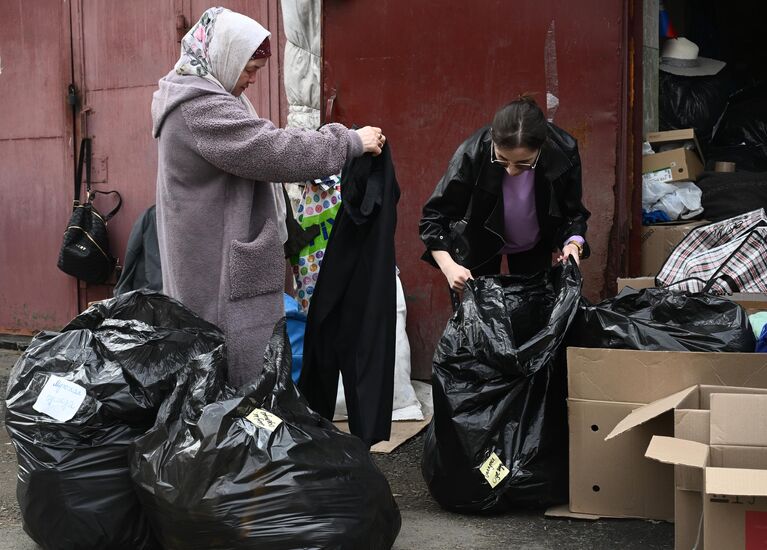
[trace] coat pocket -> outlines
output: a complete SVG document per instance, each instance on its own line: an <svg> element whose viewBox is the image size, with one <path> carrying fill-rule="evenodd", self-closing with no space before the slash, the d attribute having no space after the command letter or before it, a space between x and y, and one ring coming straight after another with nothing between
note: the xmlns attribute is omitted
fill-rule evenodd
<svg viewBox="0 0 767 550"><path fill-rule="evenodd" d="M285 271L284 249L280 242L277 228L273 220L267 219L261 231L255 240L247 243L243 243L237 240L232 240L230 247L229 264L230 298L233 301L281 291L284 287Z"/></svg>

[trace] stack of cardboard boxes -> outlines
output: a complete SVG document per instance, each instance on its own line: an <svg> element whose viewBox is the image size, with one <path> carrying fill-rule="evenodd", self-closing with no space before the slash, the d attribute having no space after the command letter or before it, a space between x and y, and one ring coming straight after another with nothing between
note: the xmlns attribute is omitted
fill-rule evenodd
<svg viewBox="0 0 767 550"><path fill-rule="evenodd" d="M645 351L575 348L567 350L568 370L568 405L570 448L570 494L569 513L574 516L629 517L674 521L674 467L647 459L644 455L653 435L674 436L674 416L655 413L659 406L655 405L641 422L635 422L636 412L646 410L645 405L667 398L673 403L663 411L673 411L676 397L668 398L669 394L685 391L698 384L725 386L734 388L747 387L767 388L767 354Z"/></svg>
<svg viewBox="0 0 767 550"><path fill-rule="evenodd" d="M676 549L703 549L704 540L707 549L767 548L767 354L647 351L589 348L567 348L570 481L570 505L550 510L547 515L592 519L602 517L633 518L675 521ZM760 294L730 295L750 313L767 310L767 296ZM618 284L639 287L635 280L625 279ZM743 545L758 537L762 546ZM653 286L651 277L637 280L648 286Z"/></svg>
<svg viewBox="0 0 767 550"><path fill-rule="evenodd" d="M587 518L614 517L675 521L676 549L767 548L767 353L714 353L571 348L567 349L570 482L570 505L550 510L546 515ZM658 152L643 157L643 174L660 181L695 181L704 167L691 142L697 145L692 129L650 134L648 140ZM656 286L654 278L671 252L691 229L705 222L644 226L642 238L642 278L618 279L618 291L628 286L639 289ZM726 297L739 303L749 313L767 310L767 294L737 294ZM679 144L677 148L664 147L670 143Z"/></svg>
<svg viewBox="0 0 767 550"><path fill-rule="evenodd" d="M685 129L652 133L648 134L647 139L653 149L660 152L643 156L642 164L643 180L651 179L664 182L675 183L686 181L695 181L703 171L702 153L692 129ZM643 226L641 237L641 275L654 277L659 271L669 254L691 229L706 222L672 222L647 226Z"/></svg>
<svg viewBox="0 0 767 550"><path fill-rule="evenodd" d="M632 430L641 429L656 419L673 414L674 437L654 435L645 453L646 458L674 466L675 516L675 549L719 549L739 548L752 549L767 547L767 389L699 385L691 387L633 411L607 438L622 437Z"/></svg>

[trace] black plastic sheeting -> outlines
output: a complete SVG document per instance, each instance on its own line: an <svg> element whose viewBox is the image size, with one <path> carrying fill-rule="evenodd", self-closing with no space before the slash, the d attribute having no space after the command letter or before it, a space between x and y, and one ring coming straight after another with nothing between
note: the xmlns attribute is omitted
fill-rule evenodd
<svg viewBox="0 0 767 550"><path fill-rule="evenodd" d="M330 422L310 410L291 380L290 350L283 321L279 322L267 350L263 374L257 382L241 390L240 396L226 386L219 365L225 360L220 349L200 357L181 376L174 392L161 408L154 428L135 442L131 452L131 472L140 497L159 539L165 548L204 549L294 549L298 548L387 549L392 546L401 526L400 514L386 479L373 463L367 448L355 437L338 431ZM256 424L246 418L257 408L264 419Z"/></svg>
<svg viewBox="0 0 767 550"><path fill-rule="evenodd" d="M6 426L17 452L19 469L17 493L25 531L44 549L159 549L133 489L129 473L128 445L152 426L161 403L171 392L176 372L184 368L192 357L214 349L222 343L223 337L216 327L202 320L178 303L160 294L134 292L95 305L79 316L60 332L43 332L36 337L11 371L7 393ZM72 419L61 422L33 408L43 387L53 374L86 388L85 398Z"/></svg>
<svg viewBox="0 0 767 550"><path fill-rule="evenodd" d="M739 352L755 352L755 340L746 311L739 304L727 299L707 294L698 294L655 288L638 290L626 288L616 297L592 306L584 299L578 315L572 326L569 339L571 346L660 351Z"/></svg>
<svg viewBox="0 0 767 550"><path fill-rule="evenodd" d="M438 345L433 362L434 417L427 433L422 464L422 473L432 495L442 507L452 511L482 513L500 512L515 506L540 507L567 500L567 470L568 436L566 412L566 374L563 340L577 310L581 292L581 275L573 262L553 269L550 275L481 277L468 283L459 309L450 320ZM493 488L479 469L494 452L510 473Z"/></svg>

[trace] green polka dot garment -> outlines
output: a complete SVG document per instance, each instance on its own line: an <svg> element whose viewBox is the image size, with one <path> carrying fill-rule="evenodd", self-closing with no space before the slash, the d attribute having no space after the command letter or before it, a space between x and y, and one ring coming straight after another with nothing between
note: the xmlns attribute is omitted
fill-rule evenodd
<svg viewBox="0 0 767 550"><path fill-rule="evenodd" d="M336 175L311 181L306 183L301 201L298 208L297 221L305 229L318 224L320 228L319 235L295 256L290 259L296 281L297 299L303 311L308 310L335 218L341 205L340 176Z"/></svg>

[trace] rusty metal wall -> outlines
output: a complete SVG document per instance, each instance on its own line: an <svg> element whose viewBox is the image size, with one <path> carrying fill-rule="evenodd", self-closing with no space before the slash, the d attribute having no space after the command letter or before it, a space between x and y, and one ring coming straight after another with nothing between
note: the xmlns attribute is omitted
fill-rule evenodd
<svg viewBox="0 0 767 550"><path fill-rule="evenodd" d="M77 295L75 281L57 270L56 263L63 233L71 211L73 188L73 169L71 117L66 101L66 87L71 77L69 4L58 0L28 2L2 2L3 29L0 41L0 131L0 266L0 332L30 333L43 328L56 328L67 322L77 310Z"/></svg>
<svg viewBox="0 0 767 550"><path fill-rule="evenodd" d="M618 153L624 148L621 121L625 107L625 3L605 0L560 1L554 0L482 0L468 4L455 0L426 1L384 0L375 3L326 0L323 4L323 90L325 101L335 94L332 110L328 103L325 116L346 124L379 124L389 138L402 191L396 245L408 307L408 329L413 355L413 372L416 379L429 377L434 346L450 313L444 276L418 259L424 249L416 231L422 208L456 147L477 128L489 123L496 109L523 92L533 92L545 106L547 91L557 96L560 102L553 121L578 138L583 166L584 203L592 212L588 237L594 254L584 264L585 294L596 299L605 287L608 241L615 211L615 187L625 176L625 162L618 166Z"/></svg>
<svg viewBox="0 0 767 550"><path fill-rule="evenodd" d="M86 135L93 139L95 189L120 191L124 206L109 225L111 252L122 261L130 229L139 214L155 201L157 150L151 134L150 102L158 80L171 69L179 55L179 38L210 4L194 0L71 0L36 0L32 2L4 2L3 40L0 44L0 93L7 100L0 102L0 184L3 200L0 204L0 229L4 237L0 250L0 332L29 332L62 326L89 302L111 295L111 285L77 285L76 281L57 270L56 262L64 227L71 211L74 143ZM222 4L259 20L276 36L268 71L259 72L259 83L249 95L260 114L278 123L286 117L280 70L283 37L278 0L238 0ZM73 122L66 100L68 83L74 82L79 92L82 109ZM109 199L98 198L97 207L109 209Z"/></svg>

